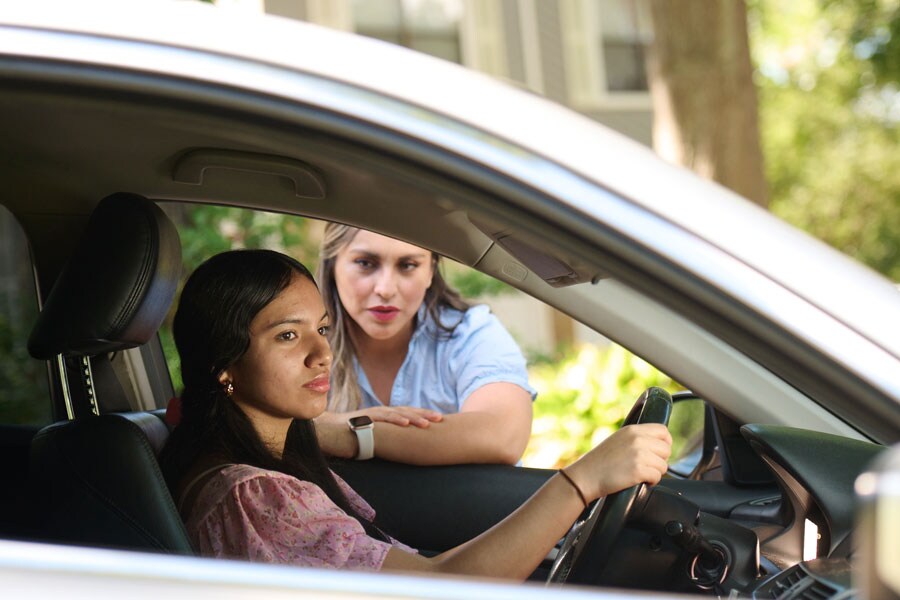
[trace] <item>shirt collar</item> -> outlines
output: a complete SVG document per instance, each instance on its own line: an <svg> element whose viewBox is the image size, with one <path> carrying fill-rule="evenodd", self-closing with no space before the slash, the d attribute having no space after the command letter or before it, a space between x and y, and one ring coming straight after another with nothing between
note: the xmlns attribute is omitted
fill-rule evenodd
<svg viewBox="0 0 900 600"><path fill-rule="evenodd" d="M420 337L425 333L431 323L425 301L420 306L417 312L415 330L414 330L410 340L410 346Z"/></svg>

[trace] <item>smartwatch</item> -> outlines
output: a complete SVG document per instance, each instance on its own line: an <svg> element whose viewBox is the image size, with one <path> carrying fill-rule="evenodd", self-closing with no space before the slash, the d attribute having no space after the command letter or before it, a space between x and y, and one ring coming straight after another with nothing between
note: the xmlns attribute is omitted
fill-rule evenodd
<svg viewBox="0 0 900 600"><path fill-rule="evenodd" d="M374 454L374 437L373 433L374 427L374 421L368 416L363 415L350 418L348 424L351 431L354 432L357 438L359 450L355 458L357 460L367 460L373 458Z"/></svg>

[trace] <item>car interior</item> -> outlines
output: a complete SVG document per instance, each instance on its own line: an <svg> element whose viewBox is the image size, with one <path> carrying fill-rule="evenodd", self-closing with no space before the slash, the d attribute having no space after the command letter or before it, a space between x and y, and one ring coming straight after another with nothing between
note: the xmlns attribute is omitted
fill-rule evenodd
<svg viewBox="0 0 900 600"><path fill-rule="evenodd" d="M828 411L770 400L808 394L751 358L753 351L733 342L742 338L739 325L694 314L683 300L660 301L671 291L664 282L679 274L653 262L649 247L614 238L603 248L569 235L551 218L553 199L468 159L319 109L200 83L36 61L0 76L0 128L5 134L0 170L7 188L0 198L4 231L22 243L3 246L7 301L34 305L7 325L11 347L27 348L28 355L7 353L3 373L33 373L35 395L12 409L41 405L41 411L0 424L0 461L9 479L0 501L0 538L191 555L193 551L155 459L169 432L164 416L165 403L176 394L157 334L184 277L179 233L159 203L208 203L334 220L387 233L486 272L552 305L634 350L691 386L692 391L661 400L653 389L638 397L634 421L702 403L696 459L654 488L634 489L627 499L591 506L532 579L709 594L746 593L779 598L814 589L823 599L847 593L854 554L853 480L884 447L885 439L868 438ZM374 506L386 531L426 553L439 553L477 535L510 513L555 473L551 470L495 465L422 467L376 461L335 461L334 469ZM622 201L608 190L593 191L612 206ZM808 422L809 430L785 426L784 422ZM577 224L575 213L560 218Z"/></svg>
<svg viewBox="0 0 900 600"><path fill-rule="evenodd" d="M139 195L117 194L107 197L94 210L82 240L45 303L29 339L29 350L34 357L49 360L60 357L59 367L66 377L60 381L67 410L73 418L43 428L31 441L31 484L41 524L61 540L80 544L87 540L110 546L133 546L188 554L192 552L183 524L155 460L169 434L162 413L132 412L108 357L123 349L146 343L156 332L168 312L181 273L181 249L176 229L160 208Z"/></svg>

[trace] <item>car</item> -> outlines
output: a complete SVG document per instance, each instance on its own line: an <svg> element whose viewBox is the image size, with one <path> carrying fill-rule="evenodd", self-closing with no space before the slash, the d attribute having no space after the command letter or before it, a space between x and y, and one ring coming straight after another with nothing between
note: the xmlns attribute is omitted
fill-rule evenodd
<svg viewBox="0 0 900 600"><path fill-rule="evenodd" d="M621 595L623 588L664 598L676 593L834 598L860 592L852 578L863 567L880 576L876 526L856 527L854 484L862 474L870 494L900 435L900 294L892 283L717 185L660 160L650 150L552 102L445 62L361 37L276 18L228 14L197 3L27 2L0 6L0 116L5 295L10 306L25 305L36 287L40 316L11 309L2 372L40 385L9 385L3 414L27 413L25 426L8 417L0 429L7 492L0 501L0 565L5 591L21 595L88 597L103 593L192 595L339 594L348 597L495 598L526 595ZM350 574L197 558L190 547L154 458L168 433L161 411L175 392L156 331L176 293L180 263L177 235L157 203L231 206L347 223L403 239L486 273L558 309L659 367L690 390L673 397L654 387L637 398L632 421L695 414L696 446L674 458L669 477L653 488L635 487L588 509L532 579L578 585L542 587L380 574ZM428 553L446 550L495 524L541 486L555 471L496 465L421 467L375 461L334 466L377 510L400 539Z"/></svg>

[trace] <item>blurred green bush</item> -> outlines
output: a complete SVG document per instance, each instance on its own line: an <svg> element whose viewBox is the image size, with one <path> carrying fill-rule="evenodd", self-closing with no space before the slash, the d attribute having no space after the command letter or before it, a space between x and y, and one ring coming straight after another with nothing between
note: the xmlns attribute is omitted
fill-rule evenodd
<svg viewBox="0 0 900 600"><path fill-rule="evenodd" d="M34 318L26 320L9 319L0 313L0 391L0 422L7 424L23 424L34 425L45 424L51 421L50 406L46 401L36 402L38 398L47 398L49 394L46 363L32 359L28 353L24 342L28 337Z"/></svg>
<svg viewBox="0 0 900 600"><path fill-rule="evenodd" d="M641 393L648 387L657 386L673 393L684 388L645 361L615 344L602 348L586 344L572 350L554 362L542 362L534 364L529 368L530 383L539 393L534 405L534 419L531 439L523 457L523 464L530 467L559 468L569 463L599 443L621 426L626 415Z"/></svg>

